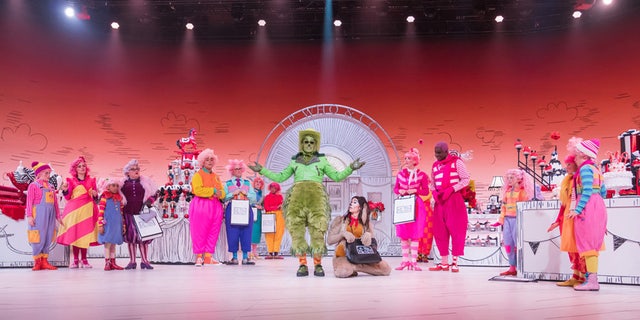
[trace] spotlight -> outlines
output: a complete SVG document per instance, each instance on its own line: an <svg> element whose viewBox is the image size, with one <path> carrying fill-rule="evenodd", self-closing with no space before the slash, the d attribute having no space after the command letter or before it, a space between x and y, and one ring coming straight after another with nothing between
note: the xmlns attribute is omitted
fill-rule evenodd
<svg viewBox="0 0 640 320"><path fill-rule="evenodd" d="M495 21L498 23L500 23L504 21L504 17L502 15L498 15L495 17Z"/></svg>
<svg viewBox="0 0 640 320"><path fill-rule="evenodd" d="M257 20L259 21L257 22L259 26L264 26L266 25L266 21L263 19L259 19L261 20Z"/></svg>
<svg viewBox="0 0 640 320"><path fill-rule="evenodd" d="M194 28L194 25L190 22L185 25L186 29L191 30L195 29Z"/></svg>
<svg viewBox="0 0 640 320"><path fill-rule="evenodd" d="M409 15L408 17L407 15L406 21L409 23L413 23L415 21L415 17L411 15Z"/></svg>
<svg viewBox="0 0 640 320"><path fill-rule="evenodd" d="M114 21L115 22L113 22L110 24L111 28L115 30L119 29L119 23Z"/></svg>
<svg viewBox="0 0 640 320"><path fill-rule="evenodd" d="M340 20L334 20L334 26L339 27L342 25L342 21Z"/></svg>
<svg viewBox="0 0 640 320"><path fill-rule="evenodd" d="M67 6L64 10L64 14L69 18L71 18L75 16L75 10L71 7Z"/></svg>
<svg viewBox="0 0 640 320"><path fill-rule="evenodd" d="M605 5L611 5L613 1L614 0L604 0L601 2Z"/></svg>
<svg viewBox="0 0 640 320"><path fill-rule="evenodd" d="M576 19L580 18L582 14L581 11L574 11L572 15L572 17Z"/></svg>

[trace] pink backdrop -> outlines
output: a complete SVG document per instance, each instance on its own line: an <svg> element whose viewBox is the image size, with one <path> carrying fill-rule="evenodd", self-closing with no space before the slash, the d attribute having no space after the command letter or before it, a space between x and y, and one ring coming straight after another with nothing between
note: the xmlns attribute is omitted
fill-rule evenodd
<svg viewBox="0 0 640 320"><path fill-rule="evenodd" d="M212 147L219 157L218 173L229 158L255 159L261 143L277 122L301 108L322 103L334 103L353 107L371 116L390 134L400 153L422 141L423 168L428 169L433 160L433 144L443 139L462 151L473 150L474 158L467 164L475 180L485 188L492 177L515 165L514 139L519 138L543 155L548 155L554 144L549 137L552 131L560 131L559 150L563 159L567 139L572 135L601 138L601 154L619 149L617 134L640 125L640 63L637 58L640 42L630 36L640 23L636 16L599 26L534 35L497 35L471 39L443 39L359 41L337 41L329 48L318 42L274 42L264 40L230 43L197 44L187 38L181 44L121 42L117 34L102 38L90 37L74 29L82 25L68 26L67 33L54 32L30 23L29 18L17 1L5 6L0 20L0 171L13 171L21 159L27 166L34 160L49 162L65 177L70 160L85 154L95 175L120 175L122 166L131 158L142 159L144 174L153 176L158 183L165 183L167 163L174 158L175 140L186 136L189 128L197 127L199 147Z"/></svg>

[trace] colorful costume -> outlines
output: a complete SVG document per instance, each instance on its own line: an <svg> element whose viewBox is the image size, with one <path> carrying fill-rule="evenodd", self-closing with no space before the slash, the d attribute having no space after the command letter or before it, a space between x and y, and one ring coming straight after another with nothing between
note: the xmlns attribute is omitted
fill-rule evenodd
<svg viewBox="0 0 640 320"><path fill-rule="evenodd" d="M227 233L228 248L228 252L235 253L239 250L239 242L243 255L248 254L251 250L251 238L252 228L254 223L252 210L249 207L249 220L247 225L237 225L231 224L231 211L232 207L231 202L233 200L249 200L250 203L255 203L256 196L250 180L239 178L233 178L225 182L224 189L226 206L225 213L225 225ZM241 190L244 194L241 193L238 197L233 195L236 190ZM243 256L243 260L247 260Z"/></svg>
<svg viewBox="0 0 640 320"><path fill-rule="evenodd" d="M153 269L148 260L148 246L152 240L142 241L140 236L137 231L135 224L134 215L139 215L144 205L151 206L155 200L156 189L157 190L150 179L141 176L135 180L128 177L128 171L133 167L138 166L137 160L133 159L123 168L126 178L121 184L121 190L126 200L126 203L123 209L125 229L124 240L128 245L130 261L125 269L136 269L136 244L140 251L140 255L142 261L140 265L142 269Z"/></svg>
<svg viewBox="0 0 640 320"><path fill-rule="evenodd" d="M503 196L502 203L501 213L498 222L492 226L503 225L503 242L510 266L509 270L500 273L501 276L517 276L517 254L517 202L530 201L534 196L534 191L533 182L530 176L520 169L510 169L505 174L507 182Z"/></svg>
<svg viewBox="0 0 640 320"><path fill-rule="evenodd" d="M48 257L50 248L56 236L56 220L60 220L60 213L55 191L47 181L37 179L28 186L25 212L30 222L33 221L33 225L28 224L28 239L32 247L32 251L34 262L33 271L45 269L52 270L58 269L48 263ZM34 162L33 168L36 178L41 171L50 170L49 165Z"/></svg>
<svg viewBox="0 0 640 320"><path fill-rule="evenodd" d="M292 254L299 256L300 266L296 276L307 276L306 255L309 251L313 254L315 267L313 275L324 276L324 271L321 264L321 256L326 252L325 235L331 210L329 204L329 198L322 183L325 175L334 181L339 182L345 179L355 170L364 165L358 159L339 173L328 161L324 154L318 153L320 138L320 133L312 129L306 129L299 132L300 152L294 156L288 166L279 173L275 173L265 168L256 163L251 169L272 180L281 183L293 175L294 183L287 193L284 201L283 210L285 214L287 227L292 237ZM310 246L306 241L305 235L307 227L311 238Z"/></svg>
<svg viewBox="0 0 640 320"><path fill-rule="evenodd" d="M123 243L123 237L124 223L122 209L124 207L122 196L118 193L115 194L107 191L103 192L98 205L99 209L98 225L102 225L104 229L104 233L98 235L98 242L101 244L110 243L119 245Z"/></svg>
<svg viewBox="0 0 640 320"><path fill-rule="evenodd" d="M96 225L98 216L98 211L92 198L87 191L92 190L97 190L95 178L87 176L84 180L79 180L75 177L66 179L69 186L69 192L63 196L67 201L62 214L62 218L64 225L60 230L57 242L63 245L68 245L83 248L98 245Z"/></svg>
<svg viewBox="0 0 640 320"><path fill-rule="evenodd" d="M416 265L420 241L427 242L428 251L422 253L425 259L429 253L433 239L431 229L427 227L431 221L427 221L427 217L432 216L432 211L430 203L431 195L429 188L429 178L425 173L416 167L419 163L420 157L417 149L413 148L405 154L405 165L403 169L398 172L394 189L394 193L400 195L406 195L413 194L415 197L415 222L396 224L396 235L401 239L402 253L402 264L395 270L402 270L406 268L409 270L421 271L422 269ZM422 255L420 261L424 261Z"/></svg>
<svg viewBox="0 0 640 320"><path fill-rule="evenodd" d="M256 216L253 224L251 241L252 245L256 245L260 243L262 235L262 218L263 210L255 207L253 207ZM253 181L254 187L254 192L256 196L256 204L261 204L263 200L263 190L260 188L255 188L256 180ZM256 179L262 180L261 178L257 177Z"/></svg>
<svg viewBox="0 0 640 320"><path fill-rule="evenodd" d="M584 275L586 272L586 266L584 258L579 255L575 241L574 230L574 220L568 217L572 207L572 202L575 206L574 179L574 174L570 173L565 176L561 183L559 196L561 205L556 221L559 227L561 239L560 247L561 251L567 251L574 273L573 277L566 281L558 283L559 286L573 286L585 281Z"/></svg>
<svg viewBox="0 0 640 320"><path fill-rule="evenodd" d="M204 167L193 175L191 182L191 189L194 196L193 200L189 203L189 222L193 251L200 259L204 254L204 261L196 261L196 265L208 264L211 263L211 258L215 250L223 219L223 211L222 202L225 197L225 192L220 179L217 174L209 171ZM214 195L219 189L221 192L219 198Z"/></svg>
<svg viewBox="0 0 640 320"><path fill-rule="evenodd" d="M580 256L585 258L587 274L585 283L573 287L578 291L599 291L599 285L597 276L599 251L604 250L604 239L607 223L607 213L603 198L606 196L607 191L603 182L603 176L593 162L597 155L599 147L599 141L594 139L580 142L576 147L577 151L576 160L578 164L578 173L575 177L575 184L577 203L575 210L574 229L576 244Z"/></svg>
<svg viewBox="0 0 640 320"><path fill-rule="evenodd" d="M449 250L449 244L451 243L453 259L451 269L454 273L458 271L457 262L457 257L464 255L464 250L466 231L468 222L467 209L460 191L469 184L470 177L462 160L458 157L452 154L448 154L448 146L444 143L438 143L435 149L440 149L447 155L441 160L435 161L432 167L432 177L435 189L436 196L434 210L434 237L439 252L443 259L443 261L435 267L428 269L432 271L449 270L448 260Z"/></svg>
<svg viewBox="0 0 640 320"><path fill-rule="evenodd" d="M281 256L278 255L280 250L282 240L285 230L285 219L282 211L283 197L279 192L280 188L279 183L273 182L269 185L269 189L275 188L276 193L269 193L264 199L263 203L265 214L275 214L275 232L271 233L265 233L265 241L269 255L266 259L281 259Z"/></svg>
<svg viewBox="0 0 640 320"><path fill-rule="evenodd" d="M360 238L364 245L370 245L373 237L373 231L368 224L368 214L366 210L362 216L366 221L361 221L352 217L350 213L334 218L330 225L327 237L327 243L330 245L336 245L333 260L334 275L338 278L344 278L357 276L358 272L362 272L376 276L387 276L391 273L391 268L385 260L371 264L354 264L349 261L346 256L346 246L347 240L344 235L346 231L351 234L355 238ZM367 206L366 198L360 197L355 197L356 199L361 198L360 202L362 206Z"/></svg>

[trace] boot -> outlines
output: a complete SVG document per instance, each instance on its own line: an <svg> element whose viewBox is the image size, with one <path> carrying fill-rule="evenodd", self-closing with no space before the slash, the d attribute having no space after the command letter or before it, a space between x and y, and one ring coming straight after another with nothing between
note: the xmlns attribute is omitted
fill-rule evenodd
<svg viewBox="0 0 640 320"><path fill-rule="evenodd" d="M42 270L57 270L57 267L53 266L54 265L49 264L48 259L48 255L45 255L41 257L41 266Z"/></svg>
<svg viewBox="0 0 640 320"><path fill-rule="evenodd" d="M314 276L320 277L324 277L325 275L325 273L321 264L316 264L314 268Z"/></svg>
<svg viewBox="0 0 640 320"><path fill-rule="evenodd" d="M113 270L123 270L124 268L117 265L116 262L115 258L110 258L111 268Z"/></svg>
<svg viewBox="0 0 640 320"><path fill-rule="evenodd" d="M308 268L306 265L300 265L297 271L296 276L299 277L307 276L309 275Z"/></svg>
<svg viewBox="0 0 640 320"><path fill-rule="evenodd" d="M111 264L111 260L109 258L105 258L105 262L104 271L109 271L113 270Z"/></svg>
<svg viewBox="0 0 640 320"><path fill-rule="evenodd" d="M596 273L588 273L587 280L582 284L578 285L574 287L574 290L579 291L599 291L599 285L597 275Z"/></svg>
<svg viewBox="0 0 640 320"><path fill-rule="evenodd" d="M34 257L34 264L32 269L33 271L37 271L42 270L42 259L39 255L38 257Z"/></svg>
<svg viewBox="0 0 640 320"><path fill-rule="evenodd" d="M565 287L573 287L582 283L582 282L577 279L573 277L571 277L571 278L563 282L559 282L555 284L558 286Z"/></svg>

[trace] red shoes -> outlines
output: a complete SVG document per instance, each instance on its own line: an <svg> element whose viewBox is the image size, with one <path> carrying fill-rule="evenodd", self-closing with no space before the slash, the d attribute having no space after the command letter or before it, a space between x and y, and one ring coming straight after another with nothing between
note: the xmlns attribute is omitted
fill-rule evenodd
<svg viewBox="0 0 640 320"><path fill-rule="evenodd" d="M429 271L449 271L450 266L448 265L450 264L444 264L440 263L433 267L431 267L430 266ZM456 267L457 269L457 266Z"/></svg>
<svg viewBox="0 0 640 320"><path fill-rule="evenodd" d="M515 270L506 270L508 271L501 272L500 275L501 276L517 276L517 271Z"/></svg>

